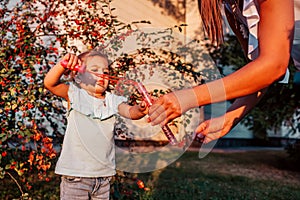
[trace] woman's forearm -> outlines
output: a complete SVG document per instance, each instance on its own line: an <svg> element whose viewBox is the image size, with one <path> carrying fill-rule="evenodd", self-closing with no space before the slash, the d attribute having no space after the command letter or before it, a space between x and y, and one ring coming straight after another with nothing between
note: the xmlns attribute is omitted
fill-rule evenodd
<svg viewBox="0 0 300 200"><path fill-rule="evenodd" d="M257 103L261 100L265 93L266 93L267 89L264 89L256 93L246 96L236 99L233 103L228 109L226 113L226 115L229 115L229 118L233 118L235 120L231 123L235 125L234 126L238 123L251 111L253 107L257 105Z"/></svg>
<svg viewBox="0 0 300 200"><path fill-rule="evenodd" d="M194 93L197 94L198 105L204 105L237 98L249 95L267 87L274 82L279 80L285 73L289 62L290 56L291 46L293 38L294 28L293 1L289 0L286 1L278 0L267 1L263 0L258 0L260 11L260 20L257 34L258 38L258 57L237 71L223 78L194 88Z"/></svg>
<svg viewBox="0 0 300 200"><path fill-rule="evenodd" d="M201 85L194 87L192 92L197 96L197 104L200 106L224 101L238 98L252 94L269 86L274 82L279 80L283 76L286 71L287 63L283 62L277 63L267 60L263 61L257 60L248 64L241 69L221 79L217 80Z"/></svg>

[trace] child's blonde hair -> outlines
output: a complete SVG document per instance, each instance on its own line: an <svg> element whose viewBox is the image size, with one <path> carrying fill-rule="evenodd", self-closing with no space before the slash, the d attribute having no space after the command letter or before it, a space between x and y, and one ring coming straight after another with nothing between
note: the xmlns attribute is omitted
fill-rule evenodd
<svg viewBox="0 0 300 200"><path fill-rule="evenodd" d="M82 53L78 55L78 57L84 64L86 63L86 59L90 57L99 56L105 58L108 62L109 64L109 60L108 57L103 50L97 49L93 50L90 50Z"/></svg>

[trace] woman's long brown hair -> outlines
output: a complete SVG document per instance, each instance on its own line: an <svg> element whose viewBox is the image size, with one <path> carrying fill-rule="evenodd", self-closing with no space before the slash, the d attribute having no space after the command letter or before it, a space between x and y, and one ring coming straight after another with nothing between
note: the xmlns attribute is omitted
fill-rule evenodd
<svg viewBox="0 0 300 200"><path fill-rule="evenodd" d="M223 31L221 10L221 6L222 0L198 0L198 6L199 10L205 30L208 35L208 36L212 43L217 43L218 45L222 43L223 41Z"/></svg>

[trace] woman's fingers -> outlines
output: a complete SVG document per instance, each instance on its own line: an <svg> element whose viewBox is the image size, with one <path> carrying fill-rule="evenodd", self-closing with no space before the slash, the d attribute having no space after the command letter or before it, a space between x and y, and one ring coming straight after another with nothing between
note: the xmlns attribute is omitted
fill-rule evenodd
<svg viewBox="0 0 300 200"><path fill-rule="evenodd" d="M220 138L220 133L218 132L209 134L204 138L203 143L207 144L208 143L212 141Z"/></svg>
<svg viewBox="0 0 300 200"><path fill-rule="evenodd" d="M195 132L197 135L200 134L205 136L207 133L208 128L207 130L208 122L209 121L205 121L201 123L195 130Z"/></svg>
<svg viewBox="0 0 300 200"><path fill-rule="evenodd" d="M151 122L151 125L155 125L160 124L164 121L165 121L167 116L166 117L166 113L165 110L163 106L158 104L155 104L155 107L153 107L151 106L149 110L149 118Z"/></svg>
<svg viewBox="0 0 300 200"><path fill-rule="evenodd" d="M233 122L232 124L233 119L229 117L225 117L228 115L225 115L218 117L207 120L201 123L195 130L196 137L201 138L203 138L203 142L206 143L208 143L212 141L220 138L229 133L230 131L233 127Z"/></svg>
<svg viewBox="0 0 300 200"><path fill-rule="evenodd" d="M156 100L150 108L149 113L149 118L152 123L152 125L156 125L159 124L164 125L181 115L181 107L175 94L173 92L165 95Z"/></svg>

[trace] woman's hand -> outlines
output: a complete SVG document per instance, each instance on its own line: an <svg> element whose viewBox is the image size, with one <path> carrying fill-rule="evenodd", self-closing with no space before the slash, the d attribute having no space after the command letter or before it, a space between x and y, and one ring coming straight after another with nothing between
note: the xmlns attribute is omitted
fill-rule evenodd
<svg viewBox="0 0 300 200"><path fill-rule="evenodd" d="M161 97L153 103L149 110L149 120L153 126L158 124L162 125L166 125L167 123L180 116L188 110L194 107L198 106L197 103L197 98L195 94L193 89L186 89L184 90L180 90L169 93Z"/></svg>
<svg viewBox="0 0 300 200"><path fill-rule="evenodd" d="M203 122L197 127L195 131L197 140L201 140L204 143L208 143L212 141L220 138L229 133L229 131L233 128L235 124L234 122L235 118L232 118L227 115L227 112L225 115L207 120Z"/></svg>

